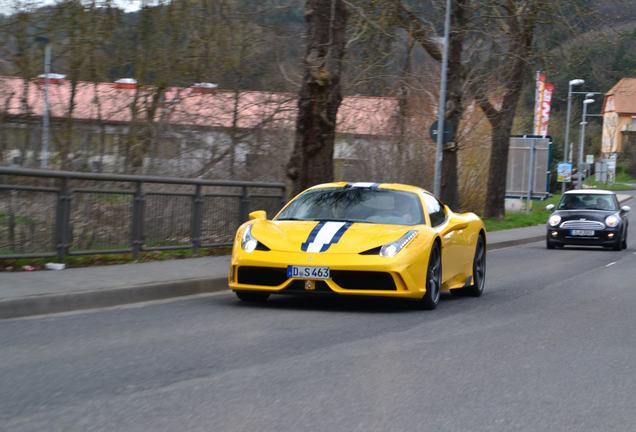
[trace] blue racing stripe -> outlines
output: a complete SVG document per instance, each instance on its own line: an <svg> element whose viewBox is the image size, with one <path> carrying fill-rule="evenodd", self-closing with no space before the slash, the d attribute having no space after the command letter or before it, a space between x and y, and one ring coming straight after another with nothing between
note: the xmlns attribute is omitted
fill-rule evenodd
<svg viewBox="0 0 636 432"><path fill-rule="evenodd" d="M321 252L328 250L331 245L337 243L342 236L349 228L352 224L351 222L348 222L339 229L335 234L332 239L329 243L323 245L320 251Z"/></svg>
<svg viewBox="0 0 636 432"><path fill-rule="evenodd" d="M321 220L314 228L310 233L306 241L307 242L302 243L301 248L301 250L306 251L310 243L312 243L315 239L318 233L322 228L326 222L322 221Z"/></svg>

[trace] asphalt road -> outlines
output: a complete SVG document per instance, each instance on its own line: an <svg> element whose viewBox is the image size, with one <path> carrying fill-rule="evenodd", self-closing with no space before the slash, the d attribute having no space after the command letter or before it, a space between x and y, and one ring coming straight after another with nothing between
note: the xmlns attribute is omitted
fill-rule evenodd
<svg viewBox="0 0 636 432"><path fill-rule="evenodd" d="M0 430L20 431L436 431L632 431L636 425L636 246L620 252L589 249L545 250L543 242L493 251L489 254L487 292L481 299L445 297L436 311L416 311L396 302L276 297L263 307L241 304L228 292L185 300L0 322Z"/></svg>

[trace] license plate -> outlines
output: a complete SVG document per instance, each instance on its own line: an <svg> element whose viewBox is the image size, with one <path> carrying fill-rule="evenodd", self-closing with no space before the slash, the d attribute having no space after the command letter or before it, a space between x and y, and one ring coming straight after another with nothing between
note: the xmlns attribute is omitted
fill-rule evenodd
<svg viewBox="0 0 636 432"><path fill-rule="evenodd" d="M594 230L571 230L571 235L574 236L594 236L595 232Z"/></svg>
<svg viewBox="0 0 636 432"><path fill-rule="evenodd" d="M330 269L327 267L305 266L293 266L291 265L287 267L287 278L308 279L328 279L330 276Z"/></svg>

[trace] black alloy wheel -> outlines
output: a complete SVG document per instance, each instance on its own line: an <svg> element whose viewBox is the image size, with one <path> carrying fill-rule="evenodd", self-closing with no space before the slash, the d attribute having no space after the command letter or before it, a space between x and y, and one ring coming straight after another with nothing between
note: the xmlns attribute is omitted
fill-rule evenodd
<svg viewBox="0 0 636 432"><path fill-rule="evenodd" d="M259 292L235 291L236 296L243 302L256 303L261 303L267 301L270 295L269 293Z"/></svg>
<svg viewBox="0 0 636 432"><path fill-rule="evenodd" d="M439 302L441 293L442 277L441 256L439 244L434 243L430 253L426 278L426 292L418 304L422 309L429 310L435 309Z"/></svg>
<svg viewBox="0 0 636 432"><path fill-rule="evenodd" d="M485 285L486 269L486 251L485 242L483 236L479 235L475 251L475 254L473 264L473 276L472 285L465 289L466 294L475 297L480 297L483 293Z"/></svg>

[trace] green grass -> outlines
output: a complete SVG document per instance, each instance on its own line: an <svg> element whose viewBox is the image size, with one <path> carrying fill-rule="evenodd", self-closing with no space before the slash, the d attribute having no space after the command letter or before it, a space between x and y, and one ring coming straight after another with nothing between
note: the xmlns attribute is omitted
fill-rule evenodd
<svg viewBox="0 0 636 432"><path fill-rule="evenodd" d="M219 247L217 248L206 248L200 249L196 254L192 249L165 251L157 251L141 252L139 259L135 260L132 253L95 255L67 256L63 261L68 268L72 268L105 265L158 261L176 259L182 259L206 256L213 256L229 254L231 251L231 247ZM32 267L36 270L43 270L47 262L58 262L57 258L52 257L50 258L32 258L10 259L0 259L0 272L5 271L22 271L22 267L27 265Z"/></svg>
<svg viewBox="0 0 636 432"><path fill-rule="evenodd" d="M531 211L527 213L523 211L516 213L509 212L503 219L490 218L484 219L487 231L495 231L545 224L551 212L545 210L545 206L549 204L556 204L560 199L562 195L558 194L542 201L533 201L533 205Z"/></svg>
<svg viewBox="0 0 636 432"><path fill-rule="evenodd" d="M590 176L584 182L584 186L592 188L603 189L615 191L632 190L636 189L636 178L631 177L622 167L617 167L617 170L615 178L615 182L612 184L608 184L595 181L594 176Z"/></svg>

